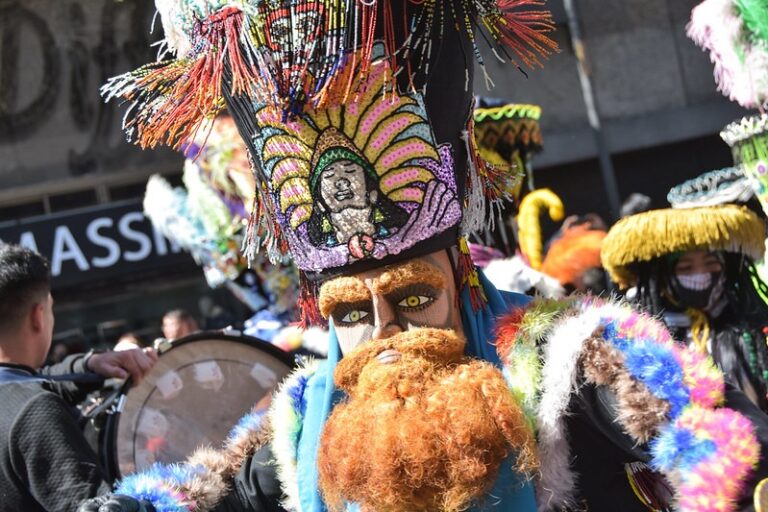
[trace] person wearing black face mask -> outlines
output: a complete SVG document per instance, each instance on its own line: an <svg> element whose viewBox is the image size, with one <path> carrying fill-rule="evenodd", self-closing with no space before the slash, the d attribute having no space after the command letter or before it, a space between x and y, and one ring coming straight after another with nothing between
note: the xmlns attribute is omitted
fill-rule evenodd
<svg viewBox="0 0 768 512"><path fill-rule="evenodd" d="M741 390L764 411L768 413L768 349L765 330L768 325L768 306L762 297L766 297L768 288L758 277L753 262L762 258L765 228L763 221L747 208L734 205L719 205L708 207L654 210L625 218L611 229L603 244L602 261L621 289L629 289L627 297L662 318L678 340L694 344L710 354L732 384Z"/></svg>
<svg viewBox="0 0 768 512"><path fill-rule="evenodd" d="M670 272L669 283L670 298L679 305L688 309L699 310L713 317L718 317L723 310L728 300L724 295L726 283L725 275L723 272L724 258L722 253L698 250L672 254L667 259Z"/></svg>

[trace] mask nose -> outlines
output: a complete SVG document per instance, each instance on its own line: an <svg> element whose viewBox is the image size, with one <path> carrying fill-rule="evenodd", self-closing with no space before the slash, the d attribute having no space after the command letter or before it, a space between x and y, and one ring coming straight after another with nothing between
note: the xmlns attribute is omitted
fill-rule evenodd
<svg viewBox="0 0 768 512"><path fill-rule="evenodd" d="M339 191L348 190L350 187L350 183L348 179L344 178L340 178L340 179L336 181L335 186Z"/></svg>
<svg viewBox="0 0 768 512"><path fill-rule="evenodd" d="M372 335L372 339L385 339L393 336L403 331L402 327L397 323L396 313L393 307L385 298L374 295L373 299L374 327Z"/></svg>

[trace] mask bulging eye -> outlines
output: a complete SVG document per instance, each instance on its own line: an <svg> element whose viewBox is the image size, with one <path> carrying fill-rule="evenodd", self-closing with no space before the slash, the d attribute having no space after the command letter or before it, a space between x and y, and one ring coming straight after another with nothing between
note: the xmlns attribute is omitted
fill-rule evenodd
<svg viewBox="0 0 768 512"><path fill-rule="evenodd" d="M409 309L421 307L431 303L434 299L430 297L422 295L409 295L401 300L398 304L399 307Z"/></svg>
<svg viewBox="0 0 768 512"><path fill-rule="evenodd" d="M369 312L362 310L356 310L358 309L347 312L341 319L341 322L350 324L359 322L368 316L369 316Z"/></svg>

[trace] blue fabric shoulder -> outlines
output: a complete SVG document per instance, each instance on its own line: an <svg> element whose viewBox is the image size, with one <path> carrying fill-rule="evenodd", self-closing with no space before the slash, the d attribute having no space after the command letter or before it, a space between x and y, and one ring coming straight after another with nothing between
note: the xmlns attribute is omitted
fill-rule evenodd
<svg viewBox="0 0 768 512"><path fill-rule="evenodd" d="M480 282L483 287L487 301L486 307L478 311L474 311L471 304L469 291L466 286L460 293L462 318L464 331L467 341L466 354L492 363L501 369L502 365L494 344L494 329L497 318L502 316L515 307L521 307L526 305L532 300L528 296L516 293L499 291L478 269Z"/></svg>
<svg viewBox="0 0 768 512"><path fill-rule="evenodd" d="M499 290L499 293L510 309L514 308L524 307L531 303L533 299L531 296L519 293Z"/></svg>

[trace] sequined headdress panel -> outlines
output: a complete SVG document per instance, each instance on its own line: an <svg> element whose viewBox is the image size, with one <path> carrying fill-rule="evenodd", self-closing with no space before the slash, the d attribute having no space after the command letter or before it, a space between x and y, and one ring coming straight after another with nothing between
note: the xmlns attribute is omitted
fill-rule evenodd
<svg viewBox="0 0 768 512"><path fill-rule="evenodd" d="M546 34L555 27L541 0L394 0L390 1L314 0L157 0L169 48L177 59L154 63L111 80L104 88L105 96L125 99L131 104L125 126L130 136L144 146L177 145L203 132L208 120L226 106L250 152L256 185L256 200L248 237L248 252L264 246L274 260L289 253L299 268L309 273L349 272L457 244L459 235L480 228L513 184L499 169L481 164L472 138L472 81L476 62L490 86L478 42L486 39L495 56L522 66L535 66L557 46Z"/></svg>

